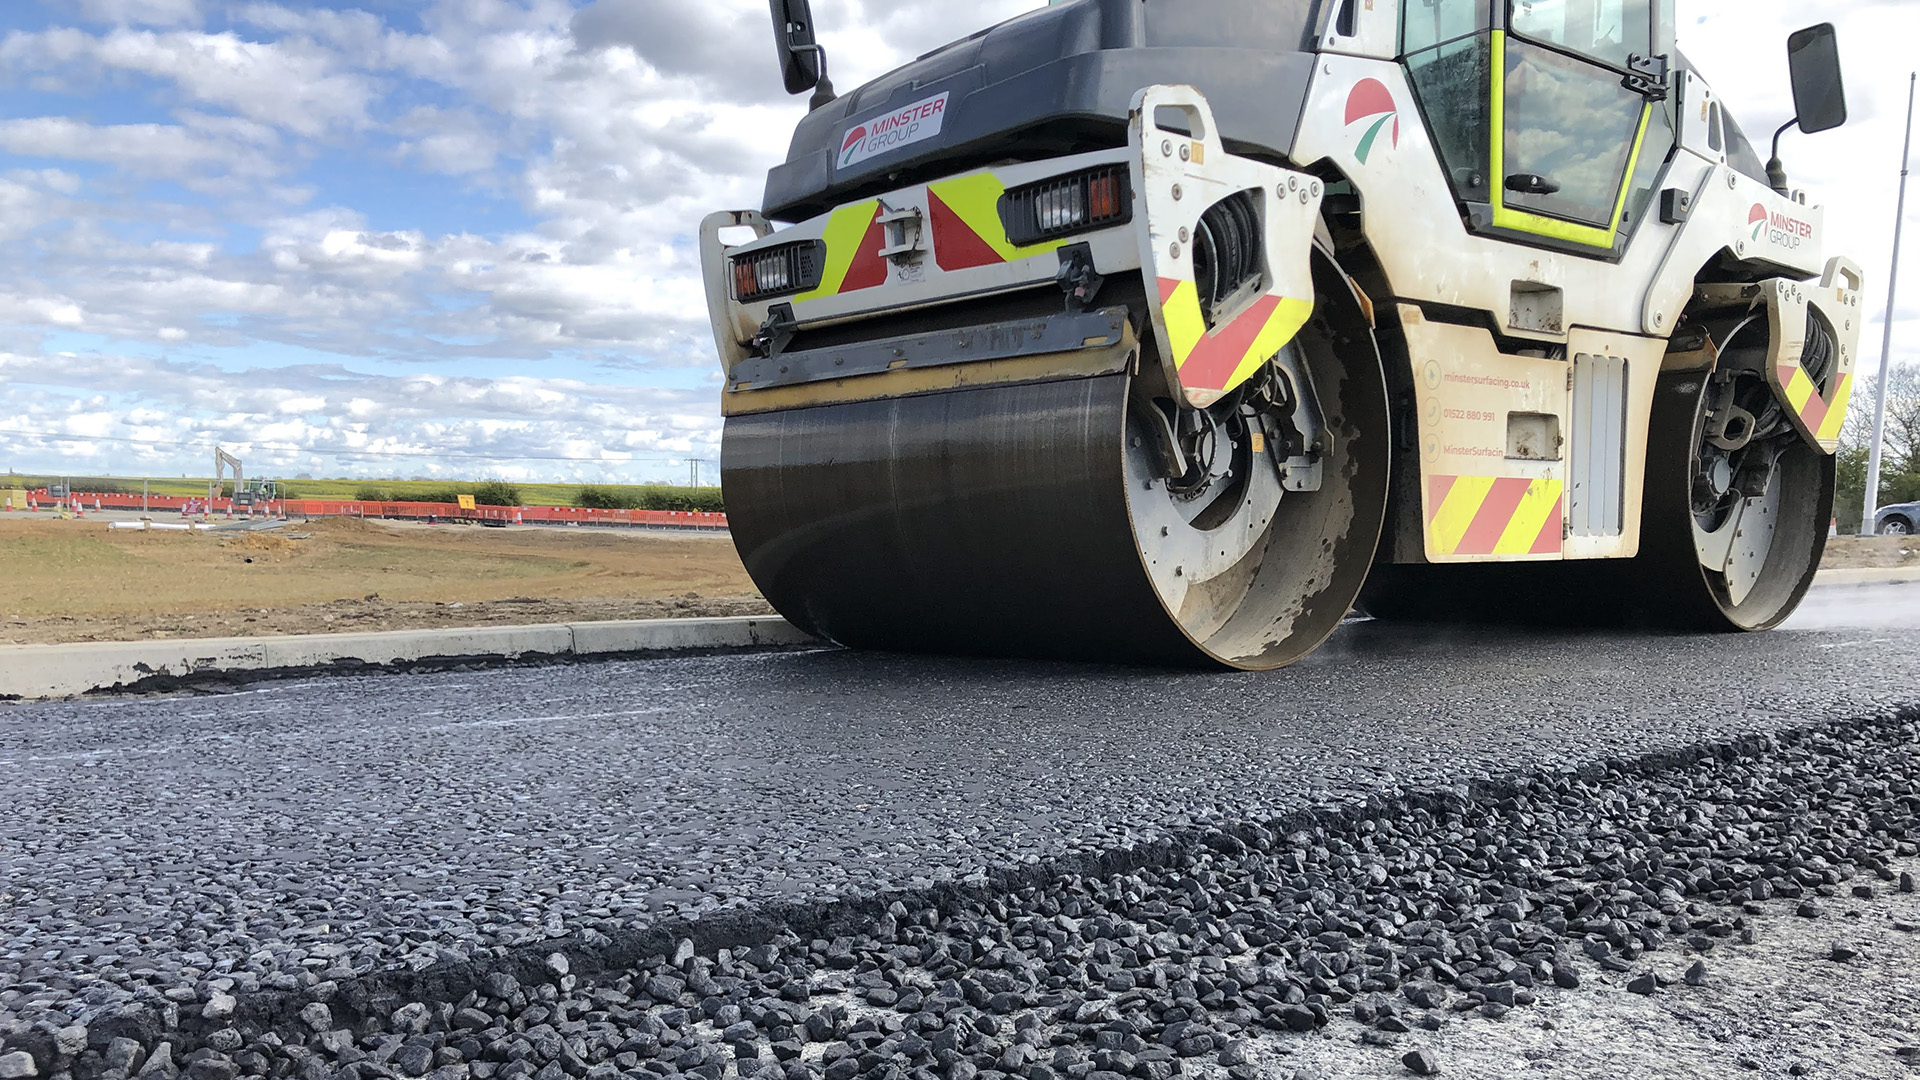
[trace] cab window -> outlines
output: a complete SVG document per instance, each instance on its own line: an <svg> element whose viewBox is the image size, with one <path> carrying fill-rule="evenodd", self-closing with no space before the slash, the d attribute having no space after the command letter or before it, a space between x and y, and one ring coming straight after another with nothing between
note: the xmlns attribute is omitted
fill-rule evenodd
<svg viewBox="0 0 1920 1080"><path fill-rule="evenodd" d="M1402 54L1411 54L1470 35L1486 31L1489 20L1488 0L1408 0L1404 7Z"/></svg>
<svg viewBox="0 0 1920 1080"><path fill-rule="evenodd" d="M1532 41L1582 56L1618 69L1627 69L1630 56L1649 56L1652 52L1652 13L1649 0L1512 0L1508 28L1512 33Z"/></svg>

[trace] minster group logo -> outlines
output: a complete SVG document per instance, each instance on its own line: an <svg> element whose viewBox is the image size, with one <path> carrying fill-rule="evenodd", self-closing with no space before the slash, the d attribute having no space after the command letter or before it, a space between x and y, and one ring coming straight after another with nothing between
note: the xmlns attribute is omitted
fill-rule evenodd
<svg viewBox="0 0 1920 1080"><path fill-rule="evenodd" d="M1766 234L1769 223L1769 213L1762 204L1756 203L1750 208L1749 223L1752 227L1752 241L1757 244L1761 241Z"/></svg>
<svg viewBox="0 0 1920 1080"><path fill-rule="evenodd" d="M848 132L842 147L840 164L843 168L850 163L854 154L866 141L869 131L865 123L855 127Z"/></svg>
<svg viewBox="0 0 1920 1080"><path fill-rule="evenodd" d="M1357 82L1350 91L1345 108L1345 126L1353 131L1364 125L1355 147L1355 158L1364 166L1376 148L1383 131L1388 135L1390 146L1397 148L1399 129L1398 110L1392 95L1384 84L1374 78L1364 78Z"/></svg>

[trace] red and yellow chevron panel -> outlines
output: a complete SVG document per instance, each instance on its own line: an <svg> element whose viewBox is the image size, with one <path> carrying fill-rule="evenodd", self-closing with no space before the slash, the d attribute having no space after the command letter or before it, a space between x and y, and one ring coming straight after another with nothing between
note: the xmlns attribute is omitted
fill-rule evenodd
<svg viewBox="0 0 1920 1080"><path fill-rule="evenodd" d="M1007 260L937 194L930 189L928 196L929 225L935 262L943 272L1001 263Z"/></svg>
<svg viewBox="0 0 1920 1080"><path fill-rule="evenodd" d="M1190 391L1212 391L1215 398L1223 391L1237 385L1291 340L1312 314L1312 302L1267 294L1230 322L1207 333L1194 281L1160 277L1158 283L1162 312L1182 387Z"/></svg>
<svg viewBox="0 0 1920 1080"><path fill-rule="evenodd" d="M928 212L934 259L940 270L951 271L1008 262L1058 250L1067 240L1059 239L1018 247L1009 241L999 213L999 200L1007 189L1000 179L989 171L939 181L928 186Z"/></svg>
<svg viewBox="0 0 1920 1080"><path fill-rule="evenodd" d="M1562 552L1563 520L1563 480L1548 478L1453 476L1430 476L1426 511L1429 554L1440 556L1507 555L1550 555Z"/></svg>
<svg viewBox="0 0 1920 1080"><path fill-rule="evenodd" d="M1804 369L1796 362L1778 364L1776 373L1786 393L1788 405L1800 416L1806 428L1817 440L1826 441L1837 439L1844 421L1850 398L1852 373L1843 373L1838 376L1832 399L1822 397Z"/></svg>
<svg viewBox="0 0 1920 1080"><path fill-rule="evenodd" d="M822 237L826 245L826 263L819 287L793 297L797 303L881 285L888 279L888 265L878 252L884 245L884 228L878 223L879 203L876 199L839 207L830 216Z"/></svg>

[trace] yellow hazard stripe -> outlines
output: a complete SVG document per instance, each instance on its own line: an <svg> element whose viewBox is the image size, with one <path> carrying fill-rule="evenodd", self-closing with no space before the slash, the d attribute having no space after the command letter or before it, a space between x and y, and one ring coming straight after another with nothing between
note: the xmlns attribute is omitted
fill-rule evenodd
<svg viewBox="0 0 1920 1080"><path fill-rule="evenodd" d="M1193 280L1185 280L1180 282L1161 306L1176 369L1184 364L1205 333L1205 323L1197 297L1197 286Z"/></svg>
<svg viewBox="0 0 1920 1080"><path fill-rule="evenodd" d="M820 284L816 289L794 296L797 303L835 295L840 291L861 243L873 221L878 205L877 199L841 206L832 212L823 234L827 250L826 262Z"/></svg>
<svg viewBox="0 0 1920 1080"><path fill-rule="evenodd" d="M1054 251L1067 242L1064 238L1026 246L1016 246L1009 241L999 211L999 201L1006 189L998 177L988 171L954 178L930 184L929 189L983 241L1005 260L1012 261Z"/></svg>
<svg viewBox="0 0 1920 1080"><path fill-rule="evenodd" d="M1817 390L1803 369L1796 365L1791 379L1786 389L1787 398L1791 409L1796 413L1802 413L1808 401Z"/></svg>
<svg viewBox="0 0 1920 1080"><path fill-rule="evenodd" d="M1455 553L1497 478L1461 476L1455 480L1429 524L1429 538L1436 553L1450 556Z"/></svg>
<svg viewBox="0 0 1920 1080"><path fill-rule="evenodd" d="M1494 554L1526 554L1531 552L1556 504L1562 496L1563 483L1560 479L1542 478L1532 482L1494 548Z"/></svg>
<svg viewBox="0 0 1920 1080"><path fill-rule="evenodd" d="M1281 297L1277 306L1222 389L1231 390L1249 377L1293 339L1304 324L1312 316L1313 301Z"/></svg>
<svg viewBox="0 0 1920 1080"><path fill-rule="evenodd" d="M1845 420L1852 390L1852 379L1850 374L1840 376L1835 398L1824 418L1816 437L1823 441L1830 440L1838 437Z"/></svg>

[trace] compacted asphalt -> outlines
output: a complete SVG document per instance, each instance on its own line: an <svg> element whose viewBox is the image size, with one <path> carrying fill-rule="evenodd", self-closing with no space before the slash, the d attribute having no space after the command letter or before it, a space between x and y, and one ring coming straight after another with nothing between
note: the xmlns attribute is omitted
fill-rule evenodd
<svg viewBox="0 0 1920 1080"><path fill-rule="evenodd" d="M1481 780L1539 774L1827 721L1885 717L1920 702L1920 586L1861 591L1859 604L1823 590L1797 630L1713 637L1577 635L1350 624L1308 662L1271 675L1216 674L819 651L267 682L231 694L106 698L0 708L0 1025L55 1009L80 1021L138 999L202 1000L212 975L237 992L302 989L315 981L494 959L559 939L590 943L660 922L775 902L870 896L1122 850L1206 828Z"/></svg>

